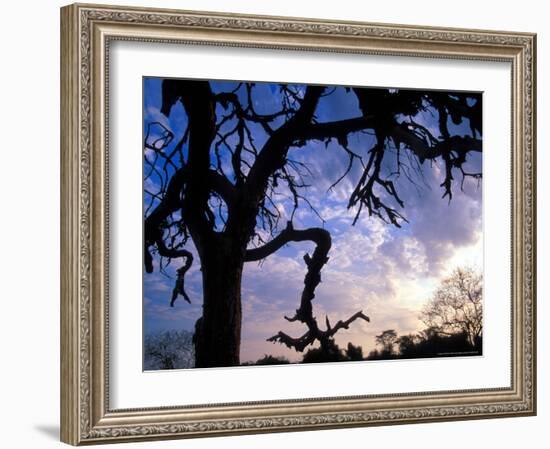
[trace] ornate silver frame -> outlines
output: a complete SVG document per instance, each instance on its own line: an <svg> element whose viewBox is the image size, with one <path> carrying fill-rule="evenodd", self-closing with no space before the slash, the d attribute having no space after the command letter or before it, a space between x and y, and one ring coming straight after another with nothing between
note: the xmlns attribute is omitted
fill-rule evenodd
<svg viewBox="0 0 550 449"><path fill-rule="evenodd" d="M300 430L529 415L536 414L536 336L535 295L536 277L535 68L536 38L535 34L316 20L77 4L61 8L61 189L61 440L74 445L96 443ZM197 42L218 45L373 54L508 61L512 66L512 318L512 376L510 388L338 398L308 398L286 401L132 410L110 410L108 398L108 305L106 272L108 249L106 234L107 213L106 164L106 80L109 43L114 39L167 42Z"/></svg>

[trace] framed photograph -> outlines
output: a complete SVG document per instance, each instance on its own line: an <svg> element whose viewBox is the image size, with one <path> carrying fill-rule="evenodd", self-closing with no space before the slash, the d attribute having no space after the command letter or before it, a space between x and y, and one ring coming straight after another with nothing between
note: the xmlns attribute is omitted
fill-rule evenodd
<svg viewBox="0 0 550 449"><path fill-rule="evenodd" d="M61 440L72 445L98 443L532 415L536 413L535 272L535 34L443 28L73 4L61 9L61 174L62 178L61 379Z"/></svg>

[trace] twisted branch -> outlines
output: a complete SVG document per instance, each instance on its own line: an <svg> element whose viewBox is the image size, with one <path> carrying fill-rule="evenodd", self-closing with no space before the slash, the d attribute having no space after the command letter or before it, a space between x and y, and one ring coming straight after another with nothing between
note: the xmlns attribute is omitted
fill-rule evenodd
<svg viewBox="0 0 550 449"><path fill-rule="evenodd" d="M173 290L170 305L172 308L179 294L191 305L191 301L185 290L184 280L186 272L189 270L193 262L193 257L191 253L185 250L181 250L181 256L184 257L184 265L177 270L177 277L175 285Z"/></svg>
<svg viewBox="0 0 550 449"><path fill-rule="evenodd" d="M261 247L246 251L246 261L260 260L272 254L288 242L311 241L317 245L311 257L307 252L304 257L307 268L307 272L304 279L304 287L301 297L300 306L293 317L283 317L290 322L299 321L307 325L308 331L300 337L294 338L281 331L277 334L267 339L267 341L281 343L300 352L317 340L323 347L341 329L347 329L352 322L360 318L366 321L371 321L361 310L345 321L339 320L333 328L326 317L327 330L321 330L313 313L312 301L315 297L315 290L321 281L321 271L323 267L329 260L328 253L331 247L331 237L329 232L321 228L311 228L304 230L297 230L293 228L292 222L288 222L286 228L275 238Z"/></svg>

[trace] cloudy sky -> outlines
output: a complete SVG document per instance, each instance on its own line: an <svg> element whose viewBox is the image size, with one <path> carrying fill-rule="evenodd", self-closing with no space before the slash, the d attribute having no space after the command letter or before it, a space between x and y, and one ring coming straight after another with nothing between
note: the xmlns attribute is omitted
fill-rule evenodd
<svg viewBox="0 0 550 449"><path fill-rule="evenodd" d="M423 177L413 176L414 184L403 176L394 182L406 207L401 211L408 221L399 229L364 213L353 227L354 211L346 208L349 197L361 174L361 166L357 164L343 181L331 190L330 185L343 174L348 163L347 155L334 143L309 142L306 147L291 149L291 157L308 165L311 174L305 194L325 223L303 203L294 218L294 228L317 226L330 230L333 243L314 302L314 313L321 324L327 314L332 324L361 310L370 317L371 322L358 321L336 334L336 342L344 348L348 342L363 346L364 355L375 348L375 336L385 329L394 329L399 335L420 331L423 327L418 315L423 305L431 296L441 280L458 266L470 265L481 270L483 261L482 220L482 188L475 180L467 179L461 192L458 174L451 202L442 198L442 164L425 162L422 168ZM241 361L254 361L266 354L283 355L292 360L301 360L301 354L265 340L281 330L293 336L300 336L307 330L301 322L289 323L282 316L291 316L299 304L306 269L302 256L313 251L314 245L308 242L290 244L260 263L252 262L245 265L242 288L243 317L241 352ZM157 268L153 274L144 274L144 334L164 330L193 329L195 321L201 316L202 292L198 256L186 277L186 289L193 303L189 306L180 296L174 308L169 307L175 271L181 264L177 261L170 264L162 274ZM144 78L144 131L150 122L159 121L175 134L174 142L180 139L185 129L186 117L181 105L173 108L169 119L160 114L160 79ZM337 87L332 94L322 98L316 113L319 122L355 117L360 114L355 95ZM281 102L277 85L257 84L254 99L258 112L273 112ZM372 144L372 136L367 133L354 133L349 137L349 148L365 157ZM277 207L283 215L282 226L290 215L292 203L288 198L288 192L281 191L276 199ZM433 114L428 111L414 118L430 129L435 136L439 136ZM481 157L479 153L467 160L468 169L481 171ZM233 89L237 83L217 82L211 84L214 91ZM157 190L159 181L154 174L145 181L145 190ZM469 134L468 123L450 127L453 133ZM258 146L265 140L260 129L253 128ZM144 194L145 210L151 204L151 197ZM153 153L147 150L144 157L153 162ZM190 242L189 249L196 253ZM232 173L227 165L228 177Z"/></svg>

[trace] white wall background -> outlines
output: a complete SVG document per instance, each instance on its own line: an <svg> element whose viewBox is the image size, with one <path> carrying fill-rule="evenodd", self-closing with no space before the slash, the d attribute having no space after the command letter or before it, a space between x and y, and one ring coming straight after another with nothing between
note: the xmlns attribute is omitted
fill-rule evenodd
<svg viewBox="0 0 550 449"><path fill-rule="evenodd" d="M0 88L0 150L1 234L0 282L2 306L0 310L0 402L2 447L58 448L59 408L59 91L59 7L64 3L56 0L31 2L5 2L2 6ZM399 0L371 2L344 0L333 2L286 0L269 1L245 0L179 0L147 1L132 0L133 5L368 21L538 32L539 212L538 266L539 276L539 413L537 417L295 433L151 443L147 447L170 448L264 448L314 446L320 449L355 445L375 447L440 448L488 447L515 448L530 445L541 447L537 440L547 434L544 424L550 419L548 382L549 332L542 321L550 312L545 299L549 286L548 263L544 256L550 244L545 230L550 226L550 215L545 208L545 192L550 192L550 178L544 169L550 162L548 128L542 125L550 120L547 77L550 34L545 3L535 0L487 2L464 0L457 2ZM146 447L132 444L123 447Z"/></svg>

